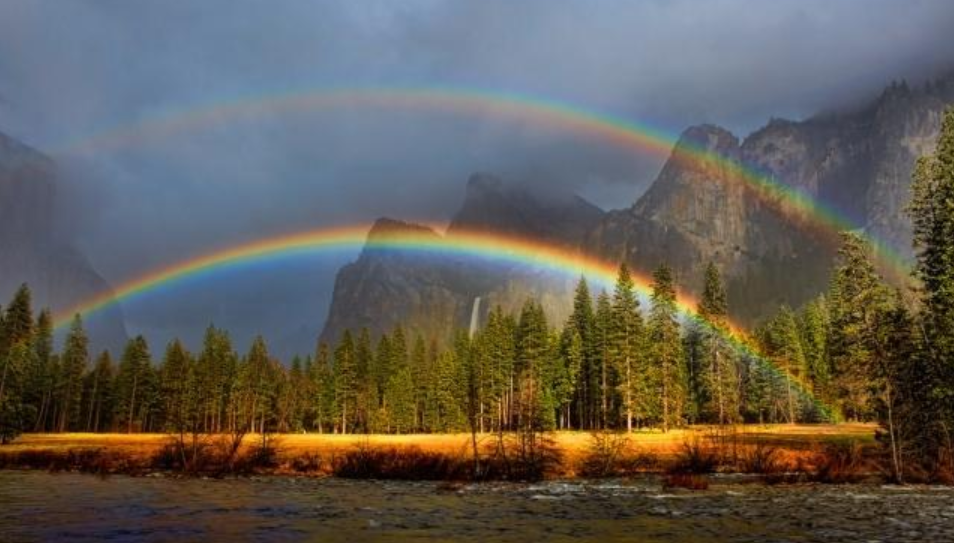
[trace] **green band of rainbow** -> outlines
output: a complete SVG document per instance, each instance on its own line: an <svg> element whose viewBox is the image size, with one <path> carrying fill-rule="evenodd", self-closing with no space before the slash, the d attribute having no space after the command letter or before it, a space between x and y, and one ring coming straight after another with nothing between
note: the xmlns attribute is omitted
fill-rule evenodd
<svg viewBox="0 0 954 543"><path fill-rule="evenodd" d="M568 103L529 95L470 88L438 87L332 88L259 96L203 105L191 109L175 110L74 141L64 147L63 152L80 154L117 147L141 145L170 135L265 115L353 108L417 109L477 117L490 116L510 118L597 138L623 148L667 156L671 153L679 160L720 169L728 178L740 181L761 200L781 210L793 221L831 233L857 229L856 225L829 206L732 159L712 152L696 143L678 140L677 136L651 126L590 110ZM868 236L867 241L873 246L875 255L894 278L909 277L910 264L888 245Z"/></svg>
<svg viewBox="0 0 954 543"><path fill-rule="evenodd" d="M64 327L75 314L90 315L119 302L206 272L215 272L249 263L262 262L294 254L329 251L346 248L396 249L468 256L527 265L573 277L583 276L609 289L616 282L617 266L560 247L510 235L473 231L454 231L453 235L442 236L426 230L396 230L368 235L368 224L302 232L254 241L225 249L188 260L149 273L120 285L112 292L103 293L56 314L54 318L56 328ZM812 400L822 411L829 412L802 384L760 356L739 328L730 324L727 330L718 330L738 349L795 384L804 396ZM695 311L696 301L681 292L677 297L676 305L681 313L701 323ZM651 281L645 276L632 274L636 290L640 295L647 296L651 293Z"/></svg>

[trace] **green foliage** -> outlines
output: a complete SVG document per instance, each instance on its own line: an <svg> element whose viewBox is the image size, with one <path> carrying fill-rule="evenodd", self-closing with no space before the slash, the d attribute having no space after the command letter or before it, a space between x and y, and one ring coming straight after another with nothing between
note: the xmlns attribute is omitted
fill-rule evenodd
<svg viewBox="0 0 954 543"><path fill-rule="evenodd" d="M146 340L141 335L128 341L118 368L115 387L116 391L115 414L118 429L128 432L139 431L146 431L148 427L148 416L153 399L154 387L153 371L151 365L151 358ZM64 360L69 357L64 352Z"/></svg>
<svg viewBox="0 0 954 543"><path fill-rule="evenodd" d="M651 369L648 376L650 383L649 389L654 392L649 412L657 418L663 430L682 425L686 398L686 387L680 325L677 318L675 281L671 269L664 264L653 272L652 306L649 317L648 332L650 347Z"/></svg>
<svg viewBox="0 0 954 543"><path fill-rule="evenodd" d="M698 311L700 321L693 328L693 337L688 341L690 372L695 378L690 380L690 385L695 384L695 412L703 420L723 424L736 422L740 418L739 393L740 387L738 355L725 338L728 327L728 302L724 284L718 268L710 261L705 270L703 292Z"/></svg>
<svg viewBox="0 0 954 543"><path fill-rule="evenodd" d="M624 262L620 266L614 292L608 334L609 363L614 369L617 379L616 392L621 402L621 414L628 431L632 431L634 420L642 415L638 400L648 393L644 367L644 354L645 335L644 324L634 289L634 284L627 266Z"/></svg>
<svg viewBox="0 0 954 543"><path fill-rule="evenodd" d="M870 395L867 380L877 356L876 334L880 317L888 307L889 294L883 280L877 273L873 263L871 247L855 233L843 233L842 245L832 281L829 309L832 332L829 345L833 380L839 405L845 417L858 420L869 418L871 414Z"/></svg>
<svg viewBox="0 0 954 543"><path fill-rule="evenodd" d="M58 382L59 398L59 419L56 424L57 430L62 432L77 427L79 422L83 384L83 376L87 369L89 362L88 344L89 340L83 327L81 318L77 315L73 320L65 342L64 350L60 360L60 370Z"/></svg>
<svg viewBox="0 0 954 543"><path fill-rule="evenodd" d="M933 472L945 471L954 479L954 107L944 113L940 134L934 154L921 158L915 168L912 187L913 195L909 210L914 228L914 247L917 260L914 274L920 283L920 312L917 325L920 347L914 356L918 363L910 369L906 380L919 384L919 389L910 394L915 413L922 413L917 434L912 438L912 442L926 462L926 469Z"/></svg>

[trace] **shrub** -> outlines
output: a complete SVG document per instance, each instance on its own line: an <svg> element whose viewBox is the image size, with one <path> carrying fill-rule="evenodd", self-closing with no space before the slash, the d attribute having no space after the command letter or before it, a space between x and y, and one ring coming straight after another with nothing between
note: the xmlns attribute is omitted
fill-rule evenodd
<svg viewBox="0 0 954 543"><path fill-rule="evenodd" d="M831 484L838 484L853 483L862 480L865 474L863 469L864 467L863 448L857 441L839 442L827 444L816 451L813 459L814 471L811 475L814 481Z"/></svg>
<svg viewBox="0 0 954 543"><path fill-rule="evenodd" d="M710 445L705 444L702 440L695 438L683 443L680 453L668 470L668 474L707 474L715 472L719 465L719 461L720 457L717 450Z"/></svg>
<svg viewBox="0 0 954 543"><path fill-rule="evenodd" d="M433 480L452 480L468 478L472 471L470 460L462 456L454 457L443 453L423 451L416 447L399 448L395 447L383 448L373 448L363 444L333 459L331 470L333 475L344 478L361 479Z"/></svg>

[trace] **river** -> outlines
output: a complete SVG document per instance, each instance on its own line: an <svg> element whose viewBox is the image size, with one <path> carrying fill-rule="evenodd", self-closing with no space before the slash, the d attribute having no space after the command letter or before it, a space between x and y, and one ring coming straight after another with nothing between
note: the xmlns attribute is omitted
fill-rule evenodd
<svg viewBox="0 0 954 543"><path fill-rule="evenodd" d="M115 476L103 479L89 475L32 471L0 471L0 542L33 541L368 541L555 541L574 540L670 542L699 541L954 541L954 489L941 487L837 486L767 486L716 481L707 491L664 491L655 478L609 482L549 482L532 485L504 484L466 485L455 487L426 482L389 482L283 477L208 480Z"/></svg>

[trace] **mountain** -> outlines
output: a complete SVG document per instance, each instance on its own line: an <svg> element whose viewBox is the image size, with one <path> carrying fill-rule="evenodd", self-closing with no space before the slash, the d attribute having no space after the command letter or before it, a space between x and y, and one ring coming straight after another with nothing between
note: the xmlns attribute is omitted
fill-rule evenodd
<svg viewBox="0 0 954 543"><path fill-rule="evenodd" d="M784 303L796 305L816 294L826 283L830 263L837 245L837 238L826 231L805 227L785 212L785 202L765 201L723 163L687 159L687 149L703 149L736 162L743 160L744 147L734 135L719 127L704 125L690 128L683 133L673 154L647 192L629 209L610 212L599 226L589 234L586 246L602 258L614 261L625 260L635 269L647 275L662 262L673 266L681 289L698 293L706 262L715 261L727 278L727 287L735 317L749 322Z"/></svg>
<svg viewBox="0 0 954 543"><path fill-rule="evenodd" d="M733 317L750 325L786 304L797 307L826 289L839 242L837 232L813 211L778 196L766 196L721 161L695 161L687 150L701 148L770 178L786 188L826 203L842 221L868 233L904 257L911 257L911 225L903 210L909 198L911 172L917 158L933 150L943 109L954 102L954 75L914 88L904 83L892 83L878 97L856 108L816 115L803 121L774 119L743 139L716 125L698 125L685 130L650 188L628 208L605 213L575 195L534 191L485 174L476 174L468 181L465 199L446 233L473 229L528 236L586 252L610 261L626 260L634 269L647 274L664 261L674 268L681 289L699 294L705 263L715 261L725 273ZM334 339L344 328L366 326L380 332L400 321L439 334L465 324L474 295L515 310L528 294L542 296L551 319L561 321L568 312L571 281L537 277L526 270L422 259L399 251L382 255L366 250L358 260L340 271L323 338Z"/></svg>
<svg viewBox="0 0 954 543"><path fill-rule="evenodd" d="M483 310L498 304L508 310L517 310L528 296L539 297L552 317L562 318L569 314L569 296L575 282L529 266L510 263L488 262L447 253L421 253L367 246L356 261L343 267L336 277L333 298L321 337L325 341L335 341L345 329L357 330L367 326L374 336L389 330L399 323L439 339L446 338L457 328L467 325L475 297L481 297ZM474 174L468 181L464 202L444 235L451 241L460 233L478 231L537 238L569 247L577 247L588 232L598 224L604 213L582 198L550 189L544 194L526 186L508 183L488 174ZM436 237L441 235L430 228L388 219L379 219L369 232L368 239L373 240L404 231L410 231Z"/></svg>
<svg viewBox="0 0 954 543"><path fill-rule="evenodd" d="M585 235L601 220L603 213L601 209L575 194L541 186L533 188L519 184L508 184L498 177L485 173L476 173L469 178L463 204L451 221L448 232L452 234L455 230L480 231L489 231L501 234L513 234L560 245L576 247L582 242Z"/></svg>
<svg viewBox="0 0 954 543"><path fill-rule="evenodd" d="M96 272L86 258L56 231L54 201L56 186L56 165L48 157L8 136L0 133L0 300L6 303L22 283L28 283L32 291L35 311L47 307L56 312L110 288L106 281ZM94 348L120 348L127 336L119 308L110 308L86 323Z"/></svg>
<svg viewBox="0 0 954 543"><path fill-rule="evenodd" d="M911 256L911 225L903 210L909 198L911 173L918 157L931 152L938 135L942 110L954 102L954 76L913 89L903 83L892 83L875 101L853 111L819 115L801 122L775 119L742 140L720 127L709 125L693 126L683 133L673 153L650 188L630 209L608 213L602 224L590 234L586 244L604 258L618 260L624 256L634 268L647 272L663 261L673 265L686 291L700 292L702 268L709 259L718 263L727 275L729 296L736 318L750 324L774 311L781 303L798 306L825 289L839 240L832 229L811 212L785 199L761 197L742 179L718 164L687 159L683 146L702 148L767 176L789 189L826 203L842 221L875 237L903 258Z"/></svg>

